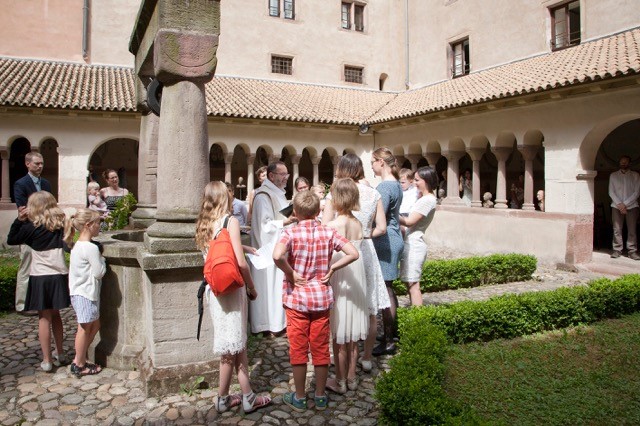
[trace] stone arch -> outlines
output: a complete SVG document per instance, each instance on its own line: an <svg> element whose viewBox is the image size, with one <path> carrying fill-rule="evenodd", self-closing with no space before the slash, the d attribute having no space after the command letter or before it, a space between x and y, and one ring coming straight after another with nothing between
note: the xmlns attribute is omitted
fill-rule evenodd
<svg viewBox="0 0 640 426"><path fill-rule="evenodd" d="M302 176L306 178L311 182L313 182L313 165L310 159L317 157L317 151L312 147L305 147L302 151L299 166L299 176Z"/></svg>
<svg viewBox="0 0 640 426"><path fill-rule="evenodd" d="M640 114L623 114L608 118L598 123L587 133L580 146L578 162L578 169L583 170L591 170L595 162L598 151L604 139L614 130L625 123L635 120L640 119Z"/></svg>
<svg viewBox="0 0 640 426"><path fill-rule="evenodd" d="M594 161L591 165L587 165L587 170L593 170L597 172L593 182L594 214L594 249L610 249L612 240L611 200L608 194L608 186L610 174L619 170L619 159L623 154L631 157L630 170L640 171L640 143L637 138L640 133L640 117L621 124L612 130L604 137L597 150ZM623 228L623 238L627 237Z"/></svg>
<svg viewBox="0 0 640 426"><path fill-rule="evenodd" d="M496 194L496 190L498 162L496 156L491 150L491 145L487 138L485 145L484 146L484 151L480 163L480 174L481 178L480 183L480 191L482 196L486 192L490 192L492 195L492 200L495 201Z"/></svg>
<svg viewBox="0 0 640 426"><path fill-rule="evenodd" d="M442 147L439 141L435 140L431 140L427 142L425 154L438 153L439 155L442 151Z"/></svg>
<svg viewBox="0 0 640 426"><path fill-rule="evenodd" d="M25 164L25 157L27 153L31 152L32 148L30 142L27 138L21 136L17 136L10 139L8 146L9 146L9 173L10 195L11 201L15 203L14 192L14 182L26 175L28 171Z"/></svg>
<svg viewBox="0 0 640 426"><path fill-rule="evenodd" d="M328 149L323 149L320 162L318 166L318 183L324 183L330 185L333 183L333 176L334 178L333 169L333 164L331 159L331 155Z"/></svg>
<svg viewBox="0 0 640 426"><path fill-rule="evenodd" d="M93 151L89 158L89 162L87 167L97 179L101 186L107 186L106 182L102 177L102 173L107 169L112 169L117 171L120 178L120 186L125 187L132 193L137 194L138 182L138 141L131 138L117 137L108 139L99 143Z"/></svg>
<svg viewBox="0 0 640 426"><path fill-rule="evenodd" d="M258 170L261 166L268 166L270 161L270 157L274 154L272 148L267 145L262 145L257 148L254 161L254 170Z"/></svg>
<svg viewBox="0 0 640 426"><path fill-rule="evenodd" d="M247 177L248 172L247 155L250 151L248 146L245 144L237 144L233 150L231 165L231 182L235 188L235 194L236 198L243 200L247 193L246 188L248 176Z"/></svg>
<svg viewBox="0 0 640 426"><path fill-rule="evenodd" d="M52 138L45 138L39 145L39 151L43 156L45 167L43 168L42 177L46 179L51 183L52 193L56 199L58 198L59 188L58 178L59 174L59 165L58 142Z"/></svg>
<svg viewBox="0 0 640 426"><path fill-rule="evenodd" d="M224 181L225 177L225 158L226 154L224 145L216 142L211 145L209 152L209 181Z"/></svg>
<svg viewBox="0 0 640 426"><path fill-rule="evenodd" d="M351 148L346 148L342 150L342 155L351 154L355 154L355 150Z"/></svg>
<svg viewBox="0 0 640 426"><path fill-rule="evenodd" d="M513 132L505 131L501 131L495 138L494 143L491 145L494 147L513 147L516 140L515 134Z"/></svg>

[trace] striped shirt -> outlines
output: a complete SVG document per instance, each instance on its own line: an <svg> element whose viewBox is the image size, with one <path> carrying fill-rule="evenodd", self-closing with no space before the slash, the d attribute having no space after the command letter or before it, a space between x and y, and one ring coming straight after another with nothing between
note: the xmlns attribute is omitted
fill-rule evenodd
<svg viewBox="0 0 640 426"><path fill-rule="evenodd" d="M332 228L322 225L314 219L303 220L297 225L283 231L279 243L285 244L288 254L288 261L294 271L304 277L308 281L305 286L297 287L288 281L286 275L283 281L283 304L288 308L301 312L314 312L327 310L331 308L333 303L333 292L330 285L321 283L320 279L328 273L330 262L334 251L340 251L349 241L338 233Z"/></svg>

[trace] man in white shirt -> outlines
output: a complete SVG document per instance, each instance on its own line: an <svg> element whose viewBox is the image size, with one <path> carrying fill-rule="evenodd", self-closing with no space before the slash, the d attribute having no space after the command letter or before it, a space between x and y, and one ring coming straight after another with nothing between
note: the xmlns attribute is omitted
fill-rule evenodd
<svg viewBox="0 0 640 426"><path fill-rule="evenodd" d="M267 178L255 192L252 209L251 229L250 234L252 247L258 249L264 246L275 245L279 240L282 228L296 221L295 217L285 217L280 211L289 205L285 195L285 189L289 175L286 165L278 160L267 167ZM251 272L259 297L249 304L251 333L258 333L263 332L267 334L282 332L286 326L284 309L282 303L283 279L283 272L273 264L263 269L257 269L251 263Z"/></svg>
<svg viewBox="0 0 640 426"><path fill-rule="evenodd" d="M620 170L611 174L609 181L609 195L612 200L613 244L613 249L612 258L619 258L623 249L623 243L622 234L623 222L626 221L627 229L627 242L628 258L635 260L640 260L640 256L637 252L637 224L640 210L638 202L640 195L640 174L629 169L630 161L630 157L625 155L619 159Z"/></svg>

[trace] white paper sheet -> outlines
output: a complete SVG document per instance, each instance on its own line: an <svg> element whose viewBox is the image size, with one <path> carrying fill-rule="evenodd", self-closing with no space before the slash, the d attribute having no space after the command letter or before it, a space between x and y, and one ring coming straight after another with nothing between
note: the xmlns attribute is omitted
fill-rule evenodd
<svg viewBox="0 0 640 426"><path fill-rule="evenodd" d="M257 250L257 255L247 254L247 257L254 267L259 270L264 269L270 266L274 265L273 256L273 252L275 247L275 243L271 243L262 247Z"/></svg>

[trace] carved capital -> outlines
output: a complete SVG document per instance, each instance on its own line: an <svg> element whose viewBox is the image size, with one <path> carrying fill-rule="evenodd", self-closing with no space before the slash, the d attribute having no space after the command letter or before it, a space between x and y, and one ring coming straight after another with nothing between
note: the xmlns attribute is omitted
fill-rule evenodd
<svg viewBox="0 0 640 426"><path fill-rule="evenodd" d="M539 148L539 146L526 145L518 145L517 148L521 153L525 161L530 161L534 160Z"/></svg>
<svg viewBox="0 0 640 426"><path fill-rule="evenodd" d="M463 151L443 151L442 154L449 162L459 161L465 154L465 152Z"/></svg>
<svg viewBox="0 0 640 426"><path fill-rule="evenodd" d="M492 152L496 157L499 162L504 162L506 161L513 150L511 147L492 147L491 150Z"/></svg>
<svg viewBox="0 0 640 426"><path fill-rule="evenodd" d="M341 155L336 155L331 157L331 161L334 166L337 165L340 160L343 156Z"/></svg>
<svg viewBox="0 0 640 426"><path fill-rule="evenodd" d="M483 148L467 148L466 151L469 155L473 162L474 161L480 161L486 150Z"/></svg>
<svg viewBox="0 0 640 426"><path fill-rule="evenodd" d="M300 155L294 155L290 157L290 162L291 160L292 165L299 165L300 161L302 156Z"/></svg>
<svg viewBox="0 0 640 426"><path fill-rule="evenodd" d="M224 157L225 164L230 164L232 162L234 154L232 153L227 153L229 154L225 154Z"/></svg>
<svg viewBox="0 0 640 426"><path fill-rule="evenodd" d="M423 156L427 159L429 165L433 168L435 168L437 163L442 155L439 153L427 153L425 152Z"/></svg>
<svg viewBox="0 0 640 426"><path fill-rule="evenodd" d="M321 157L313 157L310 159L312 164L314 165L318 165L320 162L321 161Z"/></svg>
<svg viewBox="0 0 640 426"><path fill-rule="evenodd" d="M248 154L246 157L247 164L253 166L254 162L255 162L256 154Z"/></svg>
<svg viewBox="0 0 640 426"><path fill-rule="evenodd" d="M209 82L213 76L217 63L216 53L218 46L218 35L187 31L180 31L172 29L162 29L157 32L154 42L154 73L161 82L166 84L184 80L196 80L202 82Z"/></svg>

